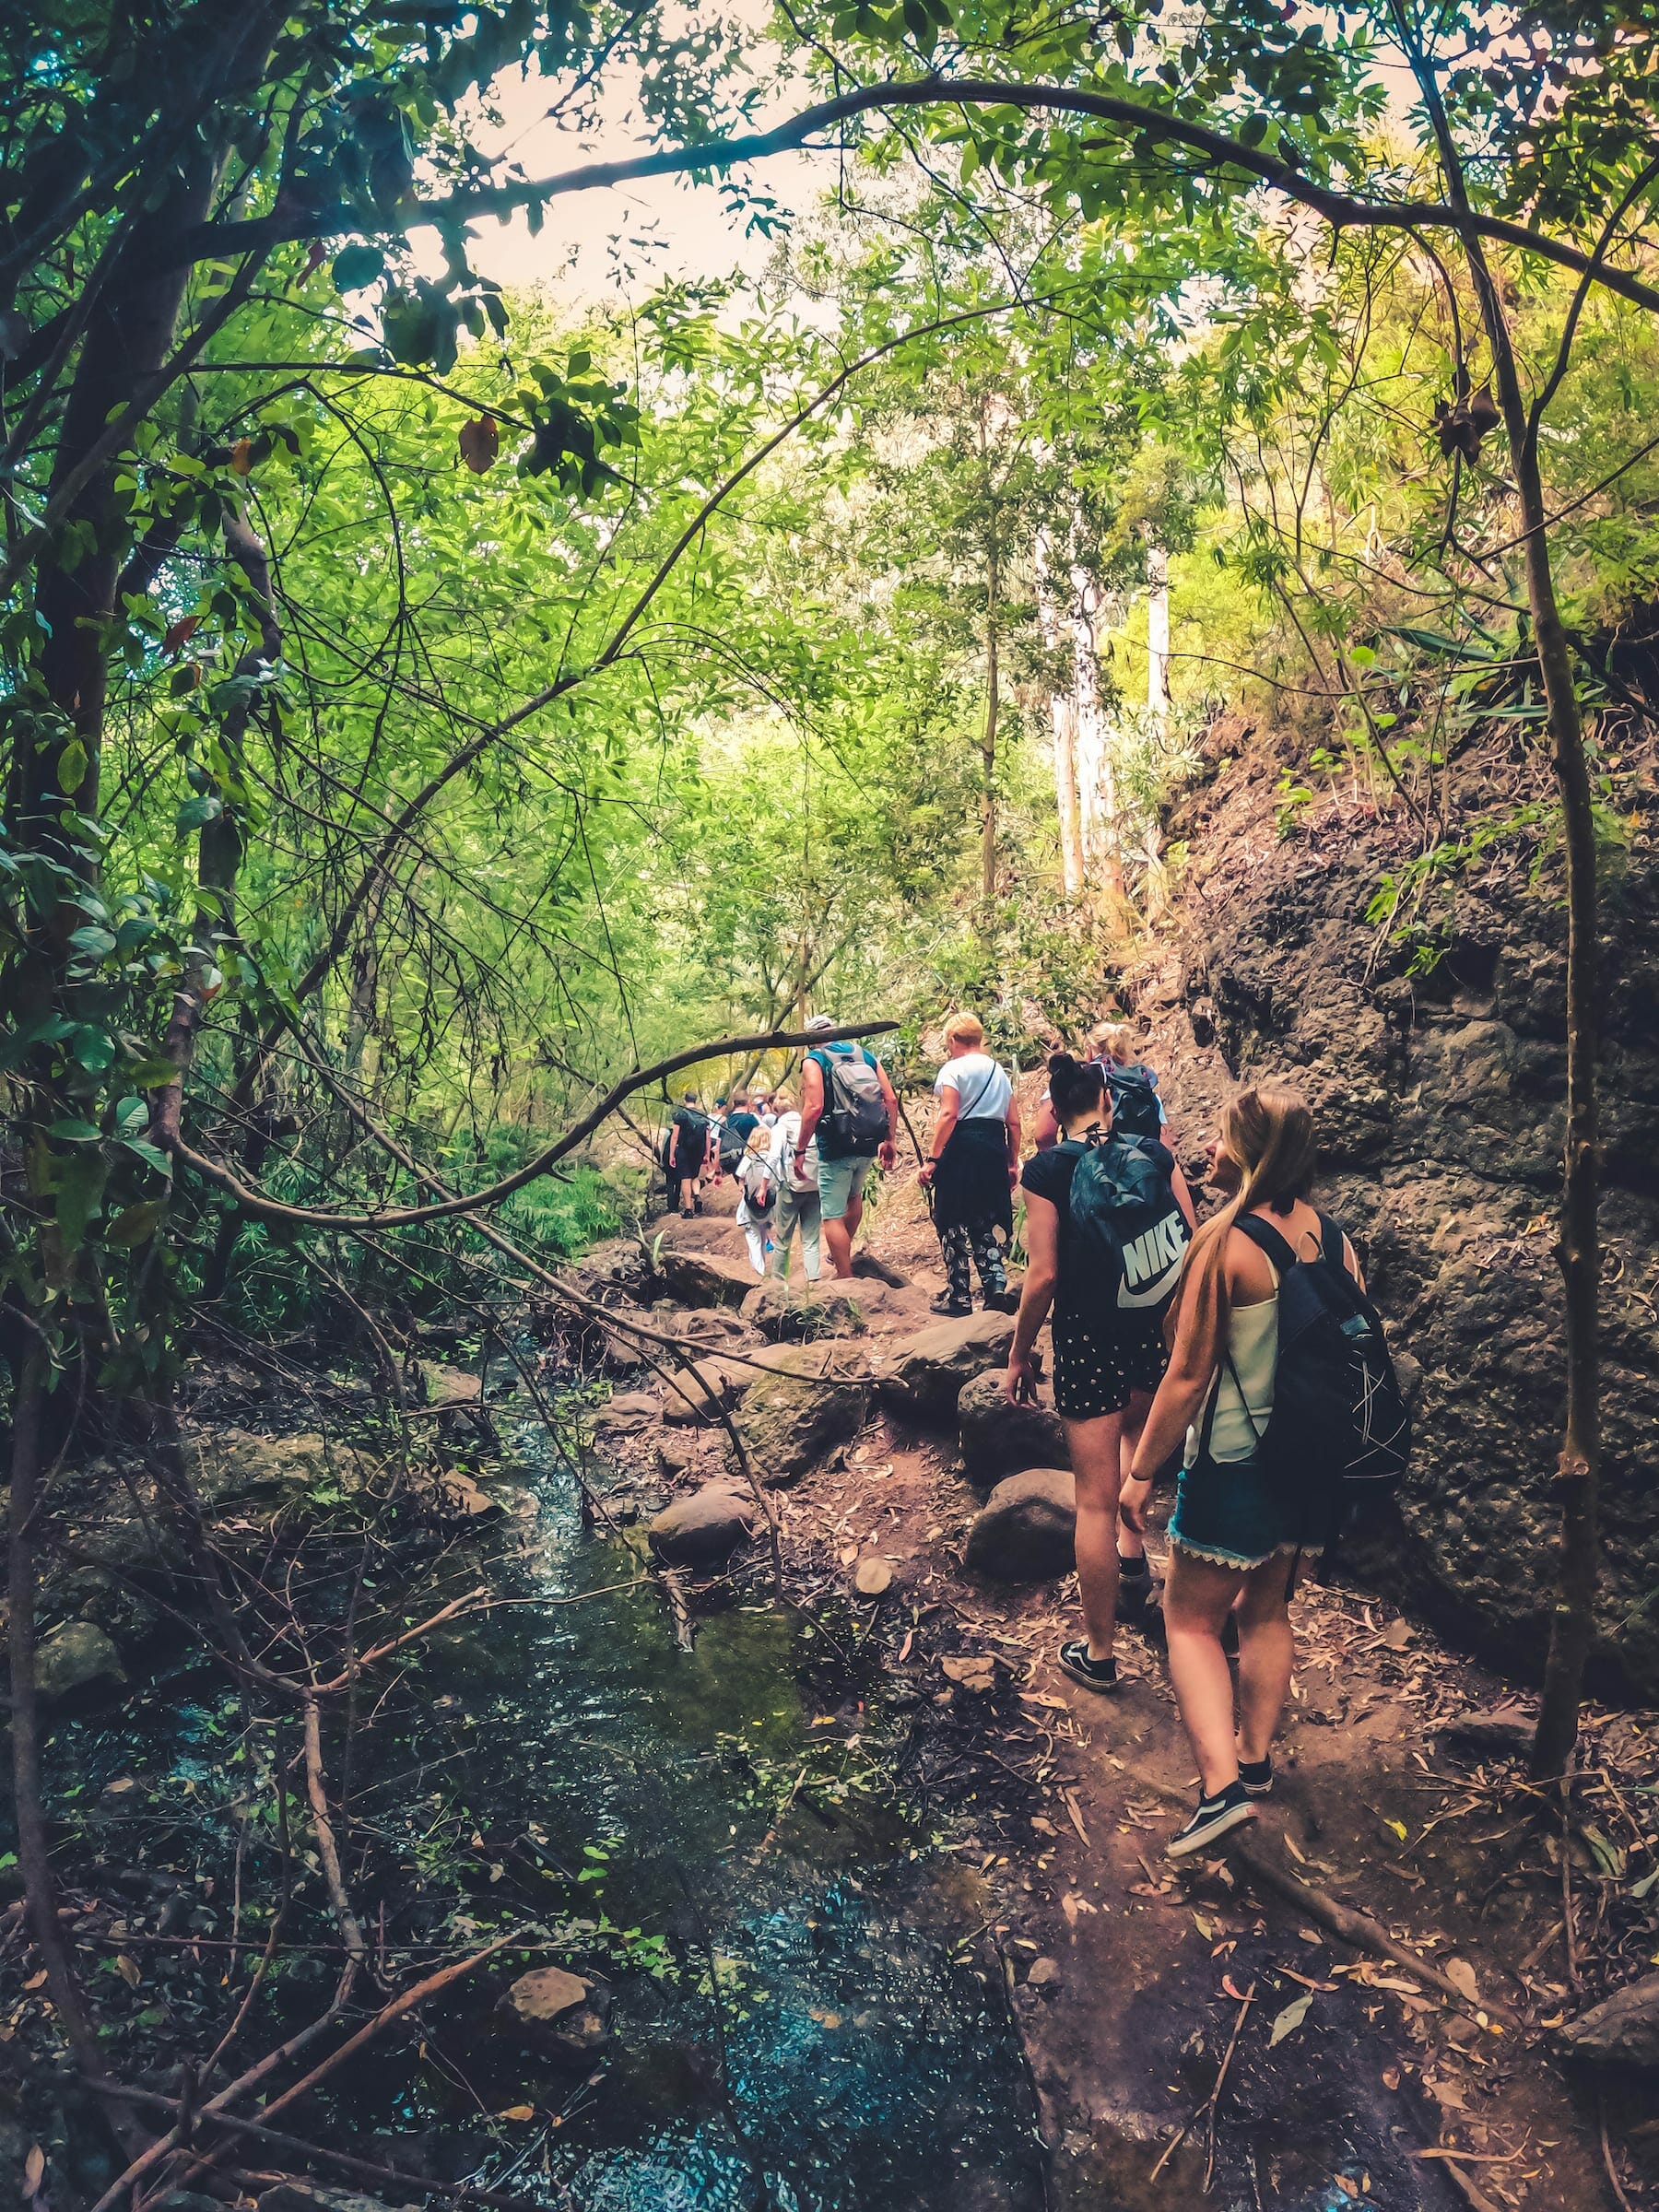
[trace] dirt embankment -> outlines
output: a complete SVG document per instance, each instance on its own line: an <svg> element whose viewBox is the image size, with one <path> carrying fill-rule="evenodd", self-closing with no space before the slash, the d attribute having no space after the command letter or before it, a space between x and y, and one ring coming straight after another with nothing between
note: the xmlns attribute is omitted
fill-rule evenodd
<svg viewBox="0 0 1659 2212"><path fill-rule="evenodd" d="M1488 841L1463 865L1449 843L1402 901L1394 929L1365 917L1385 878L1405 882L1424 841L1402 807L1382 808L1343 782L1282 821L1284 747L1272 735L1224 721L1210 733L1202 779L1184 794L1170 828L1190 855L1159 949L1127 982L1152 1030L1147 1050L1179 1102L1179 1135L1191 1152L1236 1084L1271 1076L1294 1080L1316 1105L1327 1166L1326 1202L1356 1236L1400 1350L1421 1369L1418 1446L1394 1541L1370 1562L1382 1588L1428 1613L1456 1641L1535 1678L1544 1646L1555 1556L1554 1473L1564 1412L1560 1282L1554 1252L1562 1136L1565 934L1546 761L1521 747L1461 754L1449 769L1453 839ZM1659 784L1652 756L1628 748L1618 762L1623 845L1606 861L1604 1476L1606 1559L1595 1665L1598 1688L1653 1699L1659 1690L1659 1518L1652 1508L1659 1415Z"/></svg>

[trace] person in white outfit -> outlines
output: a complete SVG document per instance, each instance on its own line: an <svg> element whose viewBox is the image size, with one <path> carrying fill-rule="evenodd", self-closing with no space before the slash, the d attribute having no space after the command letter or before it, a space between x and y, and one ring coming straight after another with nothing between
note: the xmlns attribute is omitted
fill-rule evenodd
<svg viewBox="0 0 1659 2212"><path fill-rule="evenodd" d="M816 1145L809 1146L800 1163L794 1158L801 1117L789 1089L781 1088L772 1094L771 1101L777 1119L772 1130L770 1159L776 1182L778 1194L772 1229L771 1272L780 1279L787 1279L792 1240L798 1226L805 1275L809 1282L819 1280L821 1265L818 1163Z"/></svg>
<svg viewBox="0 0 1659 2212"><path fill-rule="evenodd" d="M764 1276L779 1186L769 1158L771 1133L759 1125L750 1132L745 1152L735 1173L740 1194L735 1220L745 1232L750 1260L758 1276Z"/></svg>

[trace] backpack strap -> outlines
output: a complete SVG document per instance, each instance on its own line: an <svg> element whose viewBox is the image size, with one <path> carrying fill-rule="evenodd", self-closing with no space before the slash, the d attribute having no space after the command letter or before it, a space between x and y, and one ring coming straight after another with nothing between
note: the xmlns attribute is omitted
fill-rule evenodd
<svg viewBox="0 0 1659 2212"><path fill-rule="evenodd" d="M1246 1214L1239 1217L1232 1225L1261 1250L1281 1277L1297 1264L1298 1254L1283 1235L1258 1216ZM1338 1249L1340 1253L1340 1231Z"/></svg>
<svg viewBox="0 0 1659 2212"><path fill-rule="evenodd" d="M1341 1225L1332 1218L1320 1213L1319 1218L1321 1229L1323 1253L1327 1263L1339 1273L1348 1273L1345 1248L1347 1241Z"/></svg>

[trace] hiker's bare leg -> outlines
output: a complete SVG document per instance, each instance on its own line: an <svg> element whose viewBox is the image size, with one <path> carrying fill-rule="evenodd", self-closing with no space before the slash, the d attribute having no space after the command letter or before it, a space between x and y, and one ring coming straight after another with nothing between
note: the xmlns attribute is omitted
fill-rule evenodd
<svg viewBox="0 0 1659 2212"><path fill-rule="evenodd" d="M1077 1507L1075 1547L1079 1594L1090 1660L1105 1660L1113 1654L1119 1581L1117 1541L1118 1501L1121 1478L1121 1412L1086 1420L1066 1419L1064 1423L1075 1480Z"/></svg>
<svg viewBox="0 0 1659 2212"><path fill-rule="evenodd" d="M1238 1779L1238 1742L1235 1735L1233 1681L1220 1641L1222 1627L1245 1578L1242 1571L1198 1559L1172 1547L1164 1600L1164 1616L1170 1671L1182 1723L1198 1762L1205 1795L1213 1796Z"/></svg>
<svg viewBox="0 0 1659 2212"><path fill-rule="evenodd" d="M1121 1460L1123 1487L1129 1487L1129 1471L1152 1401L1151 1394L1136 1392L1132 1394L1129 1406L1122 1416ZM1120 1512L1116 1537L1118 1551L1124 1560L1145 1557L1145 1546L1142 1536ZM1144 1507L1150 1495L1150 1484L1135 1485L1131 1493L1139 1506Z"/></svg>
<svg viewBox="0 0 1659 2212"><path fill-rule="evenodd" d="M852 1275L852 1229L847 1218L827 1218L822 1221L822 1238L827 1246L833 1273L839 1277L850 1278Z"/></svg>
<svg viewBox="0 0 1659 2212"><path fill-rule="evenodd" d="M1294 1634L1288 1612L1287 1589L1292 1565L1285 1556L1276 1556L1248 1574L1237 1609L1240 1639L1238 1751L1241 1759L1254 1763L1266 1759L1288 1694L1294 1658Z"/></svg>

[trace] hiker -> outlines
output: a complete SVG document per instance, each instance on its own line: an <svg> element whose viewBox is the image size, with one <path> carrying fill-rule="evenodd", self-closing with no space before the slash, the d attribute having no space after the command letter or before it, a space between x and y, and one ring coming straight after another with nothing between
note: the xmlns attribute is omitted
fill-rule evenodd
<svg viewBox="0 0 1659 2212"><path fill-rule="evenodd" d="M1144 1612L1152 1596L1152 1578L1139 1534L1133 1552L1119 1552L1119 1515L1125 1417L1143 1421L1163 1373L1165 1354L1160 1324L1194 1220L1193 1202L1179 1166L1165 1147L1144 1140L1113 1140L1106 1077L1100 1064L1057 1053L1050 1059L1050 1087L1062 1134L1059 1143L1025 1164L1027 1268L1006 1382L1011 1402L1035 1402L1039 1370L1033 1346L1053 1309L1054 1403L1064 1425L1076 1487L1076 1559L1085 1635L1062 1644L1057 1660L1065 1673L1090 1689L1110 1693L1119 1687L1114 1647L1118 1613ZM1078 1203L1104 1186L1109 1196L1119 1186L1138 1192L1135 1239L1114 1267L1093 1227L1099 1213ZM1087 1162L1087 1183L1073 1189Z"/></svg>
<svg viewBox="0 0 1659 2212"><path fill-rule="evenodd" d="M735 1218L744 1230L750 1260L758 1276L765 1276L778 1183L770 1160L770 1134L757 1123L749 1133L744 1155L736 1171L739 1197Z"/></svg>
<svg viewBox="0 0 1659 2212"><path fill-rule="evenodd" d="M972 1312L971 1266L977 1266L985 1309L1012 1312L1019 1300L1007 1287L1003 1249L1012 1238L1011 1193L1019 1177L1020 1122L1010 1077L983 1048L983 1027L973 1015L961 1012L946 1023L943 1039L948 1058L935 1078L935 1091L939 1102L919 1180L933 1191L934 1221L945 1262L947 1289L931 1302L934 1312L959 1318Z"/></svg>
<svg viewBox="0 0 1659 2212"><path fill-rule="evenodd" d="M700 1109L697 1091L688 1088L671 1119L663 1161L669 1185L669 1203L686 1218L700 1208L699 1186L711 1169L714 1142L711 1123Z"/></svg>
<svg viewBox="0 0 1659 2212"><path fill-rule="evenodd" d="M1165 1615L1171 1676L1202 1780L1198 1807L1166 1848L1172 1858L1187 1857L1255 1814L1254 1802L1272 1789L1271 1747L1289 1686L1295 1649L1288 1603L1300 1569L1335 1535L1328 1498L1341 1501L1340 1481L1319 1489L1277 1478L1259 1453L1275 1406L1282 1281L1299 1261L1325 1259L1364 1288L1352 1244L1308 1202L1315 1161L1315 1131L1307 1102L1288 1088L1262 1084L1233 1098L1210 1151L1209 1181L1228 1197L1191 1245L1176 1306L1173 1350L1135 1456L1135 1471L1151 1476L1185 1438L1177 1503L1168 1532L1171 1553ZM1221 1634L1235 1616L1239 1647L1238 1715Z"/></svg>
<svg viewBox="0 0 1659 2212"><path fill-rule="evenodd" d="M740 1091L733 1095L722 1117L717 1120L716 1134L720 1171L735 1178L746 1150L749 1135L757 1124L756 1117L748 1111L745 1094Z"/></svg>
<svg viewBox="0 0 1659 2212"><path fill-rule="evenodd" d="M1127 1023L1115 1019L1102 1019L1090 1030L1085 1042L1085 1058L1100 1065L1111 1088L1115 1122L1121 1133L1149 1136L1169 1146L1171 1140L1157 1073L1135 1056L1133 1035ZM1047 1150L1058 1141L1058 1126L1050 1095L1043 1094L1034 1129L1034 1142L1038 1151Z"/></svg>
<svg viewBox="0 0 1659 2212"><path fill-rule="evenodd" d="M794 1155L801 1118L788 1088L781 1088L771 1095L777 1116L769 1158L779 1188L772 1227L771 1271L781 1281L788 1278L791 1241L798 1225L805 1276L809 1282L818 1281L821 1268L820 1237L821 1215L818 1183L818 1159L816 1145L807 1147L804 1159L797 1163Z"/></svg>
<svg viewBox="0 0 1659 2212"><path fill-rule="evenodd" d="M898 1104L887 1072L865 1047L842 1041L811 1050L803 1064L803 1106L794 1155L798 1168L817 1138L822 1232L836 1277L846 1279L852 1276L852 1243L863 1217L863 1192L873 1159L889 1171L897 1159L893 1136ZM807 1033L832 1031L838 1025L827 1015L815 1015L805 1023Z"/></svg>
<svg viewBox="0 0 1659 2212"><path fill-rule="evenodd" d="M775 1093L761 1086L751 1092L750 1105L761 1125L770 1129L775 1126L778 1118Z"/></svg>

